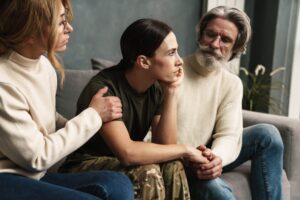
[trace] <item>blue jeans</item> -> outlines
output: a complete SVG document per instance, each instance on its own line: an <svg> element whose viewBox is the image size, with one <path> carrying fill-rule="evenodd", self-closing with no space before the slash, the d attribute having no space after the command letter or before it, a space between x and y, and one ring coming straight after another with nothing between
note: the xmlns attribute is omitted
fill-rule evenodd
<svg viewBox="0 0 300 200"><path fill-rule="evenodd" d="M274 126L266 124L259 124L257 125L245 128L243 132L243 142L241 151L237 159L232 163L223 168L223 173L230 171L251 159L251 164L250 183L252 199L255 200L283 200L282 185L283 153L283 143L279 131ZM231 189L220 177L212 180L198 180L191 172L187 172L192 199L199 199L220 200L235 199Z"/></svg>
<svg viewBox="0 0 300 200"><path fill-rule="evenodd" d="M13 174L4 173L0 173L0 200L26 200L30 199L35 200L100 200L104 199L115 200L131 200L134 198L133 191L133 187L129 179L125 176L115 172L105 171L93 171L95 172L72 173L65 174L59 173L51 173L47 174L39 181L26 177Z"/></svg>

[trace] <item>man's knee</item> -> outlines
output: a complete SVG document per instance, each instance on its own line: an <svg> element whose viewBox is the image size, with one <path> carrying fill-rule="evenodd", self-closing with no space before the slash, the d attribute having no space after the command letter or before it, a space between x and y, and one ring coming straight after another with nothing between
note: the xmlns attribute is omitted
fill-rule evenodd
<svg viewBox="0 0 300 200"><path fill-rule="evenodd" d="M148 164L150 165L145 165L139 166L130 171L128 175L129 175L132 180L134 184L136 195L135 193L135 198L138 199L164 199L165 195L164 181L163 180L162 175L160 171L160 166L156 164Z"/></svg>
<svg viewBox="0 0 300 200"><path fill-rule="evenodd" d="M185 172L184 166L181 160L175 160L167 162L161 164L161 170L164 182L165 187L166 199L190 199L190 195L188 183L187 178Z"/></svg>
<svg viewBox="0 0 300 200"><path fill-rule="evenodd" d="M256 137L260 138L264 146L268 146L267 145L273 149L279 151L283 151L284 146L282 140L280 133L276 127L272 125L268 124L259 124L255 126L255 131L257 135Z"/></svg>

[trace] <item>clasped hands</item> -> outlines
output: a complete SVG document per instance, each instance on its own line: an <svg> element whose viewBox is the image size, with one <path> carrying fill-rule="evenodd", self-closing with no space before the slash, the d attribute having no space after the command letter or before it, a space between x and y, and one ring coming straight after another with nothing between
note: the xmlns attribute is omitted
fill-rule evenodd
<svg viewBox="0 0 300 200"><path fill-rule="evenodd" d="M203 153L201 155L207 159L207 162L203 163L195 162L189 162L191 168L199 179L204 180L208 180L213 179L219 177L222 173L222 159L218 156L213 153L210 148L205 147L207 146L201 145L200 146L196 148Z"/></svg>

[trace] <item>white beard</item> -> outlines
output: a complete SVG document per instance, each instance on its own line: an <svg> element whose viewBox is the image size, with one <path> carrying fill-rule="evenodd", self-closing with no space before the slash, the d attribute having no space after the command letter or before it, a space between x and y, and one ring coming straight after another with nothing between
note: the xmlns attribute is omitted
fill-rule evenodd
<svg viewBox="0 0 300 200"><path fill-rule="evenodd" d="M220 52L212 50L211 48L199 44L199 48L196 54L196 58L199 64L208 71L214 71L220 69L221 67L225 67L228 65L228 61L230 56L230 54L227 59L227 57L223 57Z"/></svg>

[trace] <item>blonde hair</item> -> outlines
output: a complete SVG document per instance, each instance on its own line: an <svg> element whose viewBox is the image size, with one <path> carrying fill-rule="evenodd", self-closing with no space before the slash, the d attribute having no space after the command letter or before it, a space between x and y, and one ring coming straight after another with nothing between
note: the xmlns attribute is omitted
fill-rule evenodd
<svg viewBox="0 0 300 200"><path fill-rule="evenodd" d="M7 53L23 42L30 37L34 35L38 37L43 38L45 34L46 28L49 30L49 37L45 39L47 39L47 48L48 58L57 71L60 73L61 79L61 85L65 77L63 65L60 63L55 54L55 45L58 38L58 28L60 12L60 8L61 2L68 12L66 17L68 21L72 19L72 12L70 0L1 0L0 9L0 56Z"/></svg>

